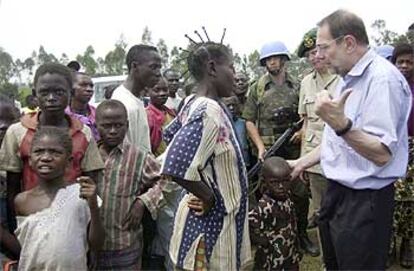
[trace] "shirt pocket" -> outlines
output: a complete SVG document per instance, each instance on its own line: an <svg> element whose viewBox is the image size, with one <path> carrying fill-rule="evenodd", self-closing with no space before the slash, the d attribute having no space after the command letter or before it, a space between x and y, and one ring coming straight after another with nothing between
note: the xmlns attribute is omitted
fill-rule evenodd
<svg viewBox="0 0 414 271"><path fill-rule="evenodd" d="M311 121L315 121L319 120L319 118L315 113L315 105L316 97L314 96L306 96L304 100L304 105L306 114Z"/></svg>
<svg viewBox="0 0 414 271"><path fill-rule="evenodd" d="M307 146L313 148L318 147L316 146L320 145L321 141L316 134L311 131L311 132L306 133L305 141Z"/></svg>

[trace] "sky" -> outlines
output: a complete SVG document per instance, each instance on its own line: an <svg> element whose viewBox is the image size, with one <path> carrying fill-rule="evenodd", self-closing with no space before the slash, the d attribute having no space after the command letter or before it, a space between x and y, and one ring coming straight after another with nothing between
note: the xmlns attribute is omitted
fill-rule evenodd
<svg viewBox="0 0 414 271"><path fill-rule="evenodd" d="M259 49L264 43L275 40L283 41L291 52L295 51L306 31L315 26L319 20L339 8L345 8L359 15L364 21L370 36L373 34L370 25L377 19L385 19L388 29L403 34L414 20L414 0L375 0L318 0L312 1L300 0L258 0L254 1L232 0L208 0L204 1L194 0L151 0L147 1L131 0L0 0L0 46L15 58L26 58L42 44L47 51L58 57L64 52L71 58L84 51L88 45L92 45L96 52L95 56L103 56L114 47L115 42L123 35L129 46L140 43L143 30L146 25L151 30L153 40L164 39L169 49L175 45L184 47L189 42L183 35L187 33L196 38L193 31L197 29L201 32L201 27L205 26L211 39L219 42L224 27L228 28L224 43L230 44L234 51L243 54Z"/></svg>

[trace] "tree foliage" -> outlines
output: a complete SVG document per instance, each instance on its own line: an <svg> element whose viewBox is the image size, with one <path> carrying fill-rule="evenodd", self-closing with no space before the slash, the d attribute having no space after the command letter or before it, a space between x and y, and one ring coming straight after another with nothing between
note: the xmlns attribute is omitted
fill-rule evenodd
<svg viewBox="0 0 414 271"><path fill-rule="evenodd" d="M108 52L103 61L104 68L103 71L105 75L119 75L124 73L124 66L126 54L126 50L127 44L123 35L121 35L119 39L115 44L115 48L112 51Z"/></svg>
<svg viewBox="0 0 414 271"><path fill-rule="evenodd" d="M141 39L141 43L144 44L149 45L153 45L152 37L152 33L149 29L148 26L145 26Z"/></svg>
<svg viewBox="0 0 414 271"><path fill-rule="evenodd" d="M371 38L374 42L376 46L387 45L387 44L394 45L400 43L407 43L414 44L414 31L407 31L407 32L403 34L399 34L395 32L388 29L387 29L385 21L381 19L377 19L372 23L371 27L374 31L374 35L371 36Z"/></svg>
<svg viewBox="0 0 414 271"><path fill-rule="evenodd" d="M9 95L13 95L19 97L20 93L16 89L18 83L20 90L22 85L26 85L30 89L35 69L41 64L49 62L58 62L65 65L72 59L64 52L58 57L48 51L42 44L37 50L33 50L31 54L25 58L14 59L10 54L0 47L0 92ZM93 45L89 45L83 53L79 53L76 58L81 64L86 72L92 76L118 75L126 73L126 66L125 62L126 50L128 46L123 35L121 35L114 45L112 49L102 56L97 56ZM186 58L188 53L184 50L180 50L177 46L172 46L170 51L165 40L161 38L155 43L153 39L151 31L147 25L143 30L141 37L141 43L149 45L156 45L162 58L163 69L171 68L181 73L184 81L191 79L190 75L187 70ZM372 43L375 46L386 44L395 44L401 42L406 42L414 44L414 31L410 31L405 33L397 33L387 28L386 21L379 19L373 22L371 26L373 33L371 37ZM259 52L256 50L246 54L240 54L233 51L235 69L245 73L249 76L251 81L255 81L264 73L264 69L260 66L259 59ZM309 65L305 60L293 55L291 60L288 65L288 71L291 76L300 80L307 71Z"/></svg>
<svg viewBox="0 0 414 271"><path fill-rule="evenodd" d="M97 68L98 70L98 66L97 62L94 57L95 51L92 46L93 45L89 45L86 49L83 55L78 55L76 58L77 61L85 68L85 72L88 74L92 74L92 75L96 74Z"/></svg>

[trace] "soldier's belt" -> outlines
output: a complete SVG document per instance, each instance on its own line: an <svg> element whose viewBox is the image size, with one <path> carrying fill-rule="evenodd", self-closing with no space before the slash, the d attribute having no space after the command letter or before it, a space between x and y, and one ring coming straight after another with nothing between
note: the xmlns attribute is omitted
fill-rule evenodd
<svg viewBox="0 0 414 271"><path fill-rule="evenodd" d="M282 126L284 127L268 128L260 128L259 130L260 136L272 136L276 135L281 134L287 129L288 129L288 126Z"/></svg>

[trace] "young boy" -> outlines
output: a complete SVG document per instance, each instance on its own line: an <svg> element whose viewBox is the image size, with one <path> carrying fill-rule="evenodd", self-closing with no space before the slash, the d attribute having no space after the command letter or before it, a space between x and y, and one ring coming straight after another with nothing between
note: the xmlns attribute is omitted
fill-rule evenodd
<svg viewBox="0 0 414 271"><path fill-rule="evenodd" d="M232 115L235 131L240 142L240 147L242 148L243 156L247 168L250 166L250 153L249 146L247 138L246 121L240 117L241 115L241 108L240 99L236 96L230 96L232 97L223 98L222 100Z"/></svg>
<svg viewBox="0 0 414 271"><path fill-rule="evenodd" d="M255 266L254 270L299 270L299 264L301 256L298 250L297 228L295 216L293 208L293 204L290 198L290 177L291 169L285 160L279 157L269 157L263 164L262 172L264 193L258 204L259 205L249 212L249 222L251 242L257 247L255 258Z"/></svg>
<svg viewBox="0 0 414 271"><path fill-rule="evenodd" d="M72 72L73 80L73 88L71 94L70 102L65 111L66 114L77 119L90 128L93 136L96 141L100 140L99 139L98 131L97 131L95 118L96 112L96 108L88 104L94 92L93 89L94 85L90 76L84 73L80 72Z"/></svg>
<svg viewBox="0 0 414 271"><path fill-rule="evenodd" d="M9 228L10 228L8 216L9 214L7 206L6 181L6 171L0 171L0 264L6 257L13 259L17 259L19 254L20 248L17 241L14 236L10 233ZM11 124L18 120L18 109L14 105L12 101L6 97L0 94L0 145L5 135L6 131Z"/></svg>
<svg viewBox="0 0 414 271"><path fill-rule="evenodd" d="M103 205L101 209L101 216L107 237L104 243L103 250L98 253L97 270L140 270L141 266L142 244L143 239L141 221L145 209L146 207L155 220L162 197L162 190L163 182L160 178L159 172L160 166L153 156L139 149L125 138L128 128L127 112L125 106L117 100L105 100L97 108L96 121L101 140L98 144L99 151L105 162L104 176L98 181L98 190L103 200Z"/></svg>
<svg viewBox="0 0 414 271"><path fill-rule="evenodd" d="M162 134L164 126L165 127L174 119L176 115L175 111L165 106L165 104L168 98L168 88L166 79L163 77L161 77L159 82L152 88L149 89L150 102L146 110L148 119L148 123L150 131L150 135L151 149L155 156L159 156L165 151L167 146L163 139Z"/></svg>
<svg viewBox="0 0 414 271"><path fill-rule="evenodd" d="M26 102L26 107L23 107L21 110L22 114L30 114L38 112L39 108L38 107L38 102L36 96L32 95L28 95L25 100Z"/></svg>
<svg viewBox="0 0 414 271"><path fill-rule="evenodd" d="M179 106L182 102L182 98L177 95L180 85L180 73L172 69L167 69L163 74L165 78L168 83L168 98L165 104L167 107L175 111L176 112L178 112Z"/></svg>
<svg viewBox="0 0 414 271"><path fill-rule="evenodd" d="M105 238L105 234L99 218L99 209L95 183L90 177L84 176L78 177L75 184L71 184L64 179L66 169L70 167L72 156L72 142L67 128L59 128L51 126L42 126L35 133L30 149L29 164L38 177L38 185L33 188L19 194L15 197L15 207L18 223L16 234L22 247L19 262L19 270L87 270L87 253L88 249L95 251L99 249Z"/></svg>
<svg viewBox="0 0 414 271"><path fill-rule="evenodd" d="M103 167L103 163L98 151L97 146L89 128L83 125L80 121L65 114L64 110L67 106L72 86L72 76L70 70L66 67L60 64L52 63L48 63L39 67L35 73L34 82L35 93L38 98L40 111L36 113L24 115L19 122L10 126L5 135L0 152L0 170L7 171L7 194L10 211L13 212L13 198L21 191L25 191L34 188L38 183L38 177L34 170L29 166L29 154L34 134L39 126L53 126L63 128L68 128L73 142L72 159L69 167L65 174L65 180L69 182L74 182L76 178L82 175L88 175L96 181L97 174Z"/></svg>

